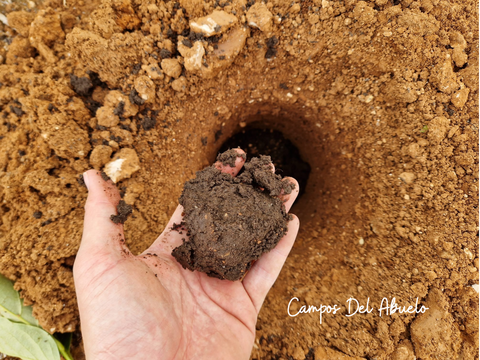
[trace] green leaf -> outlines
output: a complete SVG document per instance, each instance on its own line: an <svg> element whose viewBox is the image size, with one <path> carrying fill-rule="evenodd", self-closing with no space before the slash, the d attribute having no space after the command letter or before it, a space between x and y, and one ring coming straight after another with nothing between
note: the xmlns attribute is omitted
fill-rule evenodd
<svg viewBox="0 0 480 360"><path fill-rule="evenodd" d="M7 310L16 315L20 315L22 306L22 304L20 300L19 293L15 290L13 286L13 282L8 279L0 274L0 305L4 307Z"/></svg>
<svg viewBox="0 0 480 360"><path fill-rule="evenodd" d="M425 133L429 131L427 130L429 130L427 125L425 125L425 127L424 125L420 131L421 133Z"/></svg>
<svg viewBox="0 0 480 360"><path fill-rule="evenodd" d="M22 308L20 316L25 320L32 325L37 326L39 326L38 320L33 317L32 312L32 307L23 305L23 298L22 301Z"/></svg>
<svg viewBox="0 0 480 360"><path fill-rule="evenodd" d="M35 326L12 322L0 316L0 352L10 356L18 357L24 360L60 360L60 355L57 346L53 337L41 328Z"/></svg>

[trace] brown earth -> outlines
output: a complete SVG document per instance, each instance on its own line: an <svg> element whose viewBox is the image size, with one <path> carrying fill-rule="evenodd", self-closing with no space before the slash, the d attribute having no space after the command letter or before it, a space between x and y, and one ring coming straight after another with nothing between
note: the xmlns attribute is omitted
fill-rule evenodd
<svg viewBox="0 0 480 360"><path fill-rule="evenodd" d="M301 219L301 229L295 247L260 313L252 359L465 359L478 359L478 293L471 287L478 279L478 1L457 0L294 1L270 0L264 6L243 0L213 1L188 0L172 1L109 0L87 2L46 0L39 11L35 6L19 13L15 4L6 5L9 26L0 25L4 48L0 49L0 216L0 272L14 280L45 330L65 332L80 329L71 269L80 240L86 190L77 183L78 175L90 167L104 170L118 185L134 212L125 224L127 242L134 254L145 250L163 229L174 210L183 185L198 170L211 163L223 142L249 123L281 131L299 148L301 157L312 166L305 193L291 210ZM377 309L383 299L395 297L401 306L419 303L430 308L423 314L396 314L380 317L377 311L346 318L345 301L352 297ZM300 299L289 309L295 313L301 305L341 305L338 314L324 314L321 325L317 313L288 317L287 305L294 296ZM198 30L213 11L218 26L207 30L209 38L189 33L189 26ZM91 82L73 91L70 74ZM76 356L81 359L81 346L76 347Z"/></svg>

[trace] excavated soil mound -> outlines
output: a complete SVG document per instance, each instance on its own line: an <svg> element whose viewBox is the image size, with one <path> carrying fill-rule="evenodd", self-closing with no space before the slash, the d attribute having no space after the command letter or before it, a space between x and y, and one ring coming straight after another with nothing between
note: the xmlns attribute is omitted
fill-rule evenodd
<svg viewBox="0 0 480 360"><path fill-rule="evenodd" d="M478 358L478 293L472 285L478 284L478 1L467 0L377 0L373 1L285 0L182 0L176 1L144 0L45 0L40 7L33 2L2 5L0 33L4 46L0 48L0 272L13 280L45 330L67 332L80 329L71 268L81 239L86 192L77 181L79 174L92 167L105 172L118 185L124 200L134 211L125 223L127 245L136 253L144 251L162 230L176 207L183 183L193 178L195 172L211 164L223 143L249 126L278 131L288 138L311 169L303 196L292 209L302 223L294 249L260 313L252 359L435 359ZM419 304L430 308L424 313L377 313L383 298L405 306ZM290 317L304 305L341 305L337 314L307 314ZM376 310L347 317L346 301L351 298ZM82 349L77 336L75 354L80 360Z"/></svg>

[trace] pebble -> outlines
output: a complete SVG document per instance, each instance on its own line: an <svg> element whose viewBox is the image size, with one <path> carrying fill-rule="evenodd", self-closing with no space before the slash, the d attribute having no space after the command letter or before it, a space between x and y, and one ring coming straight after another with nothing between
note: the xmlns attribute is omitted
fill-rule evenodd
<svg viewBox="0 0 480 360"><path fill-rule="evenodd" d="M115 154L113 159L108 163L104 166L104 171L110 178L115 184L120 181L131 177L134 173L140 169L140 164L139 159L134 149L126 148L122 148Z"/></svg>
<svg viewBox="0 0 480 360"><path fill-rule="evenodd" d="M153 102L155 98L155 86L152 80L146 76L144 75L143 75L136 78L134 83L134 87L137 92L141 98L147 102Z"/></svg>
<svg viewBox="0 0 480 360"><path fill-rule="evenodd" d="M273 16L272 14L264 3L256 3L252 6L251 6L246 15L247 21L248 21L248 25L259 29L263 32L270 32L272 29L272 20Z"/></svg>
<svg viewBox="0 0 480 360"><path fill-rule="evenodd" d="M96 117L97 119L98 125L107 127L111 127L116 126L119 122L119 117L113 113L114 109L110 107L103 106L98 109L96 113Z"/></svg>
<svg viewBox="0 0 480 360"><path fill-rule="evenodd" d="M200 41L195 42L192 48L189 48L181 43L179 40L178 45L178 50L184 58L184 66L187 71L194 72L200 70L202 67L202 63L203 57L205 53L205 49Z"/></svg>
<svg viewBox="0 0 480 360"><path fill-rule="evenodd" d="M468 97L470 90L467 88L463 88L452 95L451 101L454 106L459 109L463 108L468 98Z"/></svg>
<svg viewBox="0 0 480 360"><path fill-rule="evenodd" d="M194 32L198 33L202 33L204 36L208 37L222 33L229 29L233 25L239 21L235 16L224 11L219 11L215 10L210 14L204 17L201 17L190 22L190 29Z"/></svg>
<svg viewBox="0 0 480 360"><path fill-rule="evenodd" d="M181 75L182 69L182 68L177 59L163 59L161 63L162 70L163 70L165 74L176 79Z"/></svg>
<svg viewBox="0 0 480 360"><path fill-rule="evenodd" d="M90 163L95 169L99 169L108 162L110 161L111 153L112 155L113 150L110 146L104 145L97 145L92 151L90 157Z"/></svg>

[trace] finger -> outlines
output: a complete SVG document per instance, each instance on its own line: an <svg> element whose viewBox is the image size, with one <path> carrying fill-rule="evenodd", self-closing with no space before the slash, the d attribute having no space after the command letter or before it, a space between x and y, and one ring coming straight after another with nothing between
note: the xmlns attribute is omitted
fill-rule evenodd
<svg viewBox="0 0 480 360"><path fill-rule="evenodd" d="M243 284L245 289L253 303L258 313L268 292L271 288L276 280L295 241L299 227L299 220L294 214L292 219L288 224L288 228L286 234L280 241L270 252L263 254L257 262L256 261L243 280Z"/></svg>
<svg viewBox="0 0 480 360"><path fill-rule="evenodd" d="M155 241L143 254L152 252L158 254L165 254L170 255L173 249L183 244L183 239L187 239L186 229L181 229L173 230L174 225L180 225L183 220L182 212L183 214L183 206L178 205L175 211L169 221L166 227L159 237Z"/></svg>
<svg viewBox="0 0 480 360"><path fill-rule="evenodd" d="M238 148L237 148L235 149L234 149L237 153L238 154L235 161L235 165L236 166L232 167L229 165L225 165L219 161L215 162L214 166L218 169L225 173L228 173L232 175L232 176L236 176L243 166L245 162L246 158L246 154L245 153L242 149Z"/></svg>
<svg viewBox="0 0 480 360"><path fill-rule="evenodd" d="M85 184L88 189L88 196L85 206L84 229L79 252L89 254L93 254L98 252L109 251L116 247L111 245L120 245L117 248L123 248L124 239L123 228L123 224L115 224L110 217L117 214L116 206L120 200L120 195L116 187L111 180L105 181L98 170L89 170L83 174Z"/></svg>
<svg viewBox="0 0 480 360"><path fill-rule="evenodd" d="M288 213L299 193L299 185L296 179L295 179L291 177L285 177L282 181L287 181L293 184L294 186L290 194L286 194L282 193L280 197L284 202L285 208Z"/></svg>

